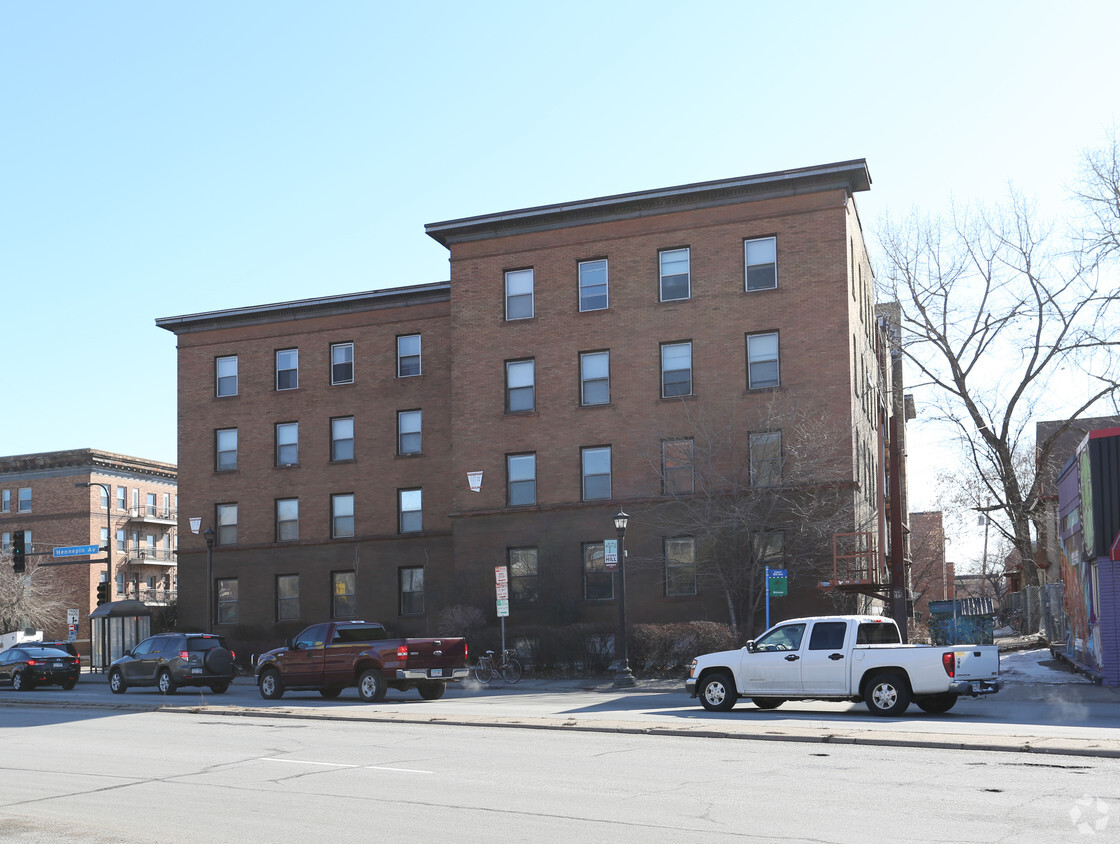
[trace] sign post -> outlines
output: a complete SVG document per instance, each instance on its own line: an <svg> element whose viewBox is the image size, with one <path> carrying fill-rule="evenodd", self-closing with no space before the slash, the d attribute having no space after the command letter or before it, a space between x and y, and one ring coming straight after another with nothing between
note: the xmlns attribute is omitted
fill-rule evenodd
<svg viewBox="0 0 1120 844"><path fill-rule="evenodd" d="M502 650L505 651L505 618L509 616L508 571L507 566L495 566L496 595L496 609L501 625L501 632Z"/></svg>

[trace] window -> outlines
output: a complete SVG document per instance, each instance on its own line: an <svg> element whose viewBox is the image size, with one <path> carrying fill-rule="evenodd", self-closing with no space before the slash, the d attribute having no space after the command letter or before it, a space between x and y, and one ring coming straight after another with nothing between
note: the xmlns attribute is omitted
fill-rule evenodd
<svg viewBox="0 0 1120 844"><path fill-rule="evenodd" d="M802 623L783 625L777 628L755 642L755 651L799 651L806 625Z"/></svg>
<svg viewBox="0 0 1120 844"><path fill-rule="evenodd" d="M585 406L591 405L608 404L610 400L610 351L580 353L581 404Z"/></svg>
<svg viewBox="0 0 1120 844"><path fill-rule="evenodd" d="M11 532L0 533L0 552L6 553L9 552L11 545Z"/></svg>
<svg viewBox="0 0 1120 844"><path fill-rule="evenodd" d="M406 377L417 376L421 375L421 337L419 334L397 336L397 377Z"/></svg>
<svg viewBox="0 0 1120 844"><path fill-rule="evenodd" d="M99 496L99 509L109 510L109 492L104 486L98 486Z"/></svg>
<svg viewBox="0 0 1120 844"><path fill-rule="evenodd" d="M534 271L530 269L505 272L505 288L506 320L528 319L534 317Z"/></svg>
<svg viewBox="0 0 1120 844"><path fill-rule="evenodd" d="M234 624L238 622L238 582L236 578L229 578L217 580L217 624Z"/></svg>
<svg viewBox="0 0 1120 844"><path fill-rule="evenodd" d="M127 546L127 532L123 529L119 529L115 532L116 550L118 553L126 551Z"/></svg>
<svg viewBox="0 0 1120 844"><path fill-rule="evenodd" d="M696 568L695 539L691 537L677 537L665 540L665 593L667 597L693 596L697 594L696 583Z"/></svg>
<svg viewBox="0 0 1120 844"><path fill-rule="evenodd" d="M513 548L508 550L509 577L510 597L513 602L522 603L530 603L539 600L538 548L533 547Z"/></svg>
<svg viewBox="0 0 1120 844"><path fill-rule="evenodd" d="M238 394L238 356L228 356L216 358L216 393L217 397L234 396Z"/></svg>
<svg viewBox="0 0 1120 844"><path fill-rule="evenodd" d="M770 486L779 483L782 479L782 440L780 431L750 433L749 437L750 481L752 487Z"/></svg>
<svg viewBox="0 0 1120 844"><path fill-rule="evenodd" d="M838 650L843 648L847 629L847 622L818 622L814 624L809 643L809 650Z"/></svg>
<svg viewBox="0 0 1120 844"><path fill-rule="evenodd" d="M662 397L686 396L692 394L692 342L683 342L681 343L669 343L661 345L661 363Z"/></svg>
<svg viewBox="0 0 1120 844"><path fill-rule="evenodd" d="M745 241L746 289L750 291L776 288L776 237L768 237Z"/></svg>
<svg viewBox="0 0 1120 844"><path fill-rule="evenodd" d="M298 464L298 423L280 423L275 426L276 448L276 465L281 466Z"/></svg>
<svg viewBox="0 0 1120 844"><path fill-rule="evenodd" d="M399 577L400 615L412 614L419 614L424 612L424 567L407 567L398 569Z"/></svg>
<svg viewBox="0 0 1120 844"><path fill-rule="evenodd" d="M422 444L422 411L418 410L398 411L398 455L421 454Z"/></svg>
<svg viewBox="0 0 1120 844"><path fill-rule="evenodd" d="M418 532L422 531L422 489L403 489L398 491L399 525L399 533L405 533Z"/></svg>
<svg viewBox="0 0 1120 844"><path fill-rule="evenodd" d="M354 343L337 343L330 346L331 360L331 385L349 384L354 382Z"/></svg>
<svg viewBox="0 0 1120 844"><path fill-rule="evenodd" d="M352 618L356 616L356 573L352 571L344 571L342 572L332 572L332 618Z"/></svg>
<svg viewBox="0 0 1120 844"><path fill-rule="evenodd" d="M299 574L277 574L277 621L299 621Z"/></svg>
<svg viewBox="0 0 1120 844"><path fill-rule="evenodd" d="M582 484L583 500L609 499L611 495L611 447L581 448L582 472Z"/></svg>
<svg viewBox="0 0 1120 844"><path fill-rule="evenodd" d="M276 351L276 390L283 390L296 389L298 385L298 349L289 349Z"/></svg>
<svg viewBox="0 0 1120 844"><path fill-rule="evenodd" d="M506 412L521 412L535 410L535 361L531 359L519 361L506 361Z"/></svg>
<svg viewBox="0 0 1120 844"><path fill-rule="evenodd" d="M749 335L747 339L748 374L748 389L766 388L779 386L779 345L777 333Z"/></svg>
<svg viewBox="0 0 1120 844"><path fill-rule="evenodd" d="M127 488L123 486L116 486L116 509L124 511L127 507Z"/></svg>
<svg viewBox="0 0 1120 844"><path fill-rule="evenodd" d="M336 494L331 496L332 537L337 538L351 537L355 535L354 494Z"/></svg>
<svg viewBox="0 0 1120 844"><path fill-rule="evenodd" d="M509 506L519 506L532 505L536 503L536 454L519 454L517 455L507 455L507 500Z"/></svg>
<svg viewBox="0 0 1120 844"><path fill-rule="evenodd" d="M353 460L355 455L354 440L354 417L349 417L331 419L331 460L335 462L349 460Z"/></svg>
<svg viewBox="0 0 1120 844"><path fill-rule="evenodd" d="M662 478L664 494L686 494L694 492L694 441L690 439L662 441Z"/></svg>
<svg viewBox="0 0 1120 844"><path fill-rule="evenodd" d="M156 493L146 493L146 514L150 516L154 516L158 514Z"/></svg>
<svg viewBox="0 0 1120 844"><path fill-rule="evenodd" d="M299 539L299 498L276 499L276 541L293 541Z"/></svg>
<svg viewBox="0 0 1120 844"><path fill-rule="evenodd" d="M685 248L670 250L664 250L659 253L660 266L660 301L666 301L681 300L690 298L690 248Z"/></svg>
<svg viewBox="0 0 1120 844"><path fill-rule="evenodd" d="M238 447L238 428L218 429L215 434L216 450L216 471L231 471L237 469Z"/></svg>
<svg viewBox="0 0 1120 844"><path fill-rule="evenodd" d="M609 600L614 598L614 572L606 569L605 563L604 545L602 541L595 543L583 543L583 564L584 596L585 600Z"/></svg>
<svg viewBox="0 0 1120 844"><path fill-rule="evenodd" d="M0 512L11 512L11 489L4 489L0 495Z"/></svg>
<svg viewBox="0 0 1120 844"><path fill-rule="evenodd" d="M18 496L17 511L21 513L32 512L32 488L20 488L18 491Z"/></svg>
<svg viewBox="0 0 1120 844"><path fill-rule="evenodd" d="M601 310L608 308L608 265L606 259L580 262L578 266L579 278L579 311Z"/></svg>

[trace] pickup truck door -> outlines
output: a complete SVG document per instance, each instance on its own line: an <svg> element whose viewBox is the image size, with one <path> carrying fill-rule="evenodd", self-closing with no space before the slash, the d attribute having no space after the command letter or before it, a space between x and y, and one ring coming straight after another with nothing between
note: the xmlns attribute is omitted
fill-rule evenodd
<svg viewBox="0 0 1120 844"><path fill-rule="evenodd" d="M743 684L740 691L748 696L776 696L780 694L800 694L802 689L802 647L806 625L802 623L781 625L774 628L755 641L753 648L744 649L740 668Z"/></svg>
<svg viewBox="0 0 1120 844"><path fill-rule="evenodd" d="M816 621L812 625L808 639L808 646L802 653L801 668L804 693L826 695L847 694L850 681L850 659L848 655L852 644L847 641L855 626L846 621Z"/></svg>
<svg viewBox="0 0 1120 844"><path fill-rule="evenodd" d="M278 657L284 684L294 686L320 683L323 679L326 636L329 632L330 624L319 624L308 628L298 635L293 642L292 647Z"/></svg>

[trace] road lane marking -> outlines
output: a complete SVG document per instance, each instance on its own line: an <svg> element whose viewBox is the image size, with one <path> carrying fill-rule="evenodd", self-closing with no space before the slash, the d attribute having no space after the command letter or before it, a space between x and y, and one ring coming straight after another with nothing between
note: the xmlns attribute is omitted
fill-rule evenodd
<svg viewBox="0 0 1120 844"><path fill-rule="evenodd" d="M263 757L261 761L269 761L293 764L312 765L343 768L357 768L362 767L369 770L375 770L391 772L426 774L431 774L435 772L428 770L400 768L396 767L371 765L363 766L347 763L338 763L322 761L287 759L275 757Z"/></svg>

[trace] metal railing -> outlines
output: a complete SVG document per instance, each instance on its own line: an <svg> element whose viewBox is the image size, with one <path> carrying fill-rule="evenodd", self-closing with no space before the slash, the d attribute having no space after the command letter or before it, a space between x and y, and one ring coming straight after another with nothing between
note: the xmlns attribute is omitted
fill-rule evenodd
<svg viewBox="0 0 1120 844"><path fill-rule="evenodd" d="M137 600L147 604L165 604L173 602L177 599L177 590L163 587L149 587L142 584L138 585L130 583L125 585L123 592L117 591L117 600Z"/></svg>

